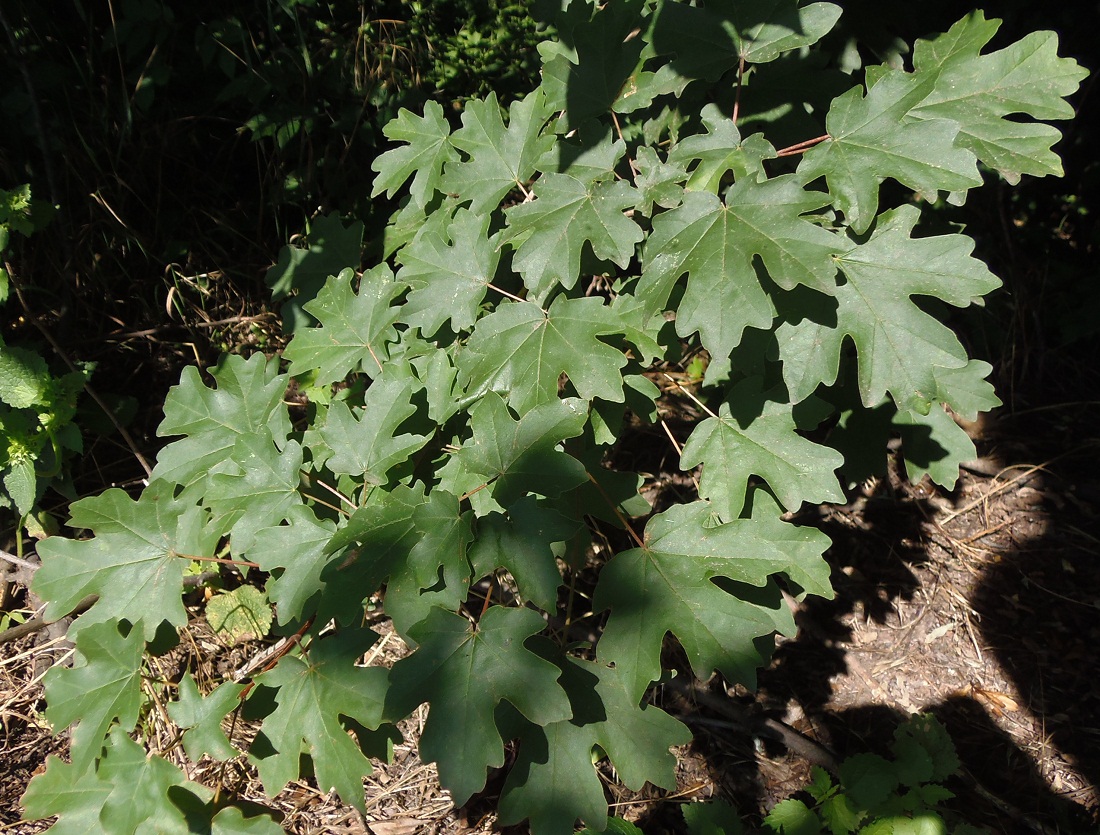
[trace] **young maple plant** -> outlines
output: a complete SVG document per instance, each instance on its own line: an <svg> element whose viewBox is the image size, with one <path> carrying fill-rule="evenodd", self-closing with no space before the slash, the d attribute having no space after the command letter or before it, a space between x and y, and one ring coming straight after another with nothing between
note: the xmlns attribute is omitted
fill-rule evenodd
<svg viewBox="0 0 1100 835"><path fill-rule="evenodd" d="M673 635L695 675L751 684L778 634L795 631L785 594L831 596L826 535L788 520L805 503L840 502L870 457L885 462L888 438L900 434L907 475L951 486L974 447L953 419L997 406L985 363L972 359L923 298L965 308L999 286L963 234L922 235L922 208L942 198L958 203L985 178L1060 175L1052 121L1073 115L1066 100L1085 74L1046 31L989 51L999 23L976 12L913 48L910 64L854 66L833 3L621 0L603 6L572 0L555 24L558 39L543 44L541 86L504 110L495 97L469 102L454 125L437 104L401 114L385 131L398 144L376 160L375 195L404 198L385 234L384 261L358 272L362 226L317 219L307 249L288 250L268 278L293 337L281 358L227 356L205 379L191 367L168 396L160 435L172 437L140 496L117 489L74 503L70 525L91 538L43 540L34 589L58 618L91 593L99 600L71 625L77 661L46 676L47 717L58 731L72 724L72 762L53 759L23 797L28 816L60 815L57 831L185 831L198 820L212 832L278 832L274 819L225 802L131 738L156 699L180 728L185 755L225 760L246 753L271 796L310 769L320 789L364 809L363 779L405 718L428 702L419 748L457 804L466 803L515 745L498 803L501 823L528 820L535 835L571 833L578 818L602 831L608 812L598 761L605 756L627 787L674 787L674 747L691 739L684 724L645 699L664 674L661 646ZM192 561L216 558L258 568L283 654L205 693L189 674L169 685L151 661L188 622L183 579ZM641 474L608 465L617 442L641 422L659 423L662 391L696 419L678 455L681 469L697 473L697 492L657 513L640 494ZM361 663L379 636L366 625L378 602L411 651L389 669ZM259 725L249 744L225 732L237 710ZM285 400L292 381L302 406Z"/></svg>

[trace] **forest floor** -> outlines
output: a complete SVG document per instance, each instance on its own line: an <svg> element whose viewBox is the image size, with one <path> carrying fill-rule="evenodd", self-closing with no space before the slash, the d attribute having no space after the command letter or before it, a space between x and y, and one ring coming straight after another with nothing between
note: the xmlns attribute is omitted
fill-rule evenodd
<svg viewBox="0 0 1100 835"><path fill-rule="evenodd" d="M1008 414L1002 410L973 428L982 457L963 471L957 489L949 494L892 477L862 486L848 505L814 508L798 520L822 527L834 540L829 555L837 597L831 601L809 598L797 608L798 636L781 643L755 694L717 679L655 694L662 707L689 724L697 738L679 753L677 791L630 793L607 779L613 811L652 833L677 832L679 804L721 796L746 814L759 814L807 785L813 761L773 740L761 740L745 730L767 715L841 756L883 749L898 724L913 713L931 711L948 727L964 767L950 787L958 794L955 808L996 834L1094 832L1100 819L1100 692L1096 684L1100 641L1100 445L1088 402ZM406 739L395 747L391 764L380 764L367 783L366 816L305 781L290 785L274 802L289 832L393 834L495 832L492 810L501 781L495 779L463 809L456 809L436 781L434 769L416 756L416 743L425 713L425 708L401 727ZM33 636L0 647L0 833L43 832L48 822L20 822L19 796L50 753L64 756L65 740L52 737L43 716L42 674L68 652L60 642L35 646ZM214 678L264 649L258 642L226 648L197 617L185 642L205 660L198 668ZM241 759L225 768L208 762L191 767L191 777L259 803L264 799L254 771ZM377 662L390 664L405 653L404 645L383 620ZM153 723L153 747L169 747L175 729Z"/></svg>

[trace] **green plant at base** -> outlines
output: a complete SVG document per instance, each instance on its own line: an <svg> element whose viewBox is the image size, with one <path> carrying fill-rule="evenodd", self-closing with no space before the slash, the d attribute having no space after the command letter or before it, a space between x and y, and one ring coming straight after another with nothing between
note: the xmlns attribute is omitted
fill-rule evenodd
<svg viewBox="0 0 1100 835"><path fill-rule="evenodd" d="M65 465L68 459L83 450L81 434L75 422L77 403L87 377L86 371L75 371L56 377L50 371L44 358L33 350L5 343L4 336L0 333L0 478L0 509L12 508L20 519L18 529L26 525L41 533L43 527L32 516L47 485L63 488L66 478ZM0 189L0 306L8 301L11 278L6 267L12 233L29 237L52 218L52 208L32 199L29 185L11 191Z"/></svg>
<svg viewBox="0 0 1100 835"><path fill-rule="evenodd" d="M287 652L251 683L227 682L205 697L190 683L171 707L189 755L234 756L219 720L241 705L261 714L261 730L247 752L271 795L299 776L305 754L320 786L363 810L362 780L410 712L429 703L419 751L462 805L519 744L499 799L502 824L529 819L536 835L570 833L577 819L602 832L608 809L596 760L606 757L627 787L675 784L673 748L691 738L685 726L643 698L663 674L661 647L671 632L700 678L715 671L751 686L777 634L795 630L783 593L831 595L825 535L785 517L804 503L838 501L861 456L884 456L890 433L902 434L907 469L951 484L973 448L946 410L971 418L997 403L981 363L914 296L965 308L999 286L962 234L920 236L917 194L963 196L982 183L978 162L1007 175L1057 173L1056 130L1035 120L1065 118L1082 73L1046 32L983 54L998 25L977 12L914 49L912 69L869 65L855 78L833 69L815 46L841 14L831 3L775 2L765 18L742 4L633 1L596 6L573 1L557 21L559 40L543 45L543 84L503 113L493 98L468 104L456 130L431 102L420 116L404 110L386 131L399 145L376 159L375 195L409 193L388 230L386 263L317 272L308 261L358 243L361 229L326 223L325 244L284 258L268 282L289 297L299 289L287 268L309 278L284 361L226 356L206 382L191 368L169 395L159 434L178 438L162 450L148 487L135 498L115 489L72 505L72 523L95 538L44 540L35 588L58 617L91 592L100 599L69 629L83 666L51 674L46 693L57 728L75 721L73 765L53 759L23 797L29 815L61 814L60 828L113 823L109 810L125 783L144 781L135 809L167 831L200 814L213 831L233 831L198 788L158 757L141 760L127 737L145 708L134 674L139 654L109 654L103 646L152 644L188 622L181 598L183 569L191 560L228 559L262 570ZM674 396L703 415L683 448L681 467L702 466L698 498L655 513L638 494L642 476L606 465L631 416L650 421L668 378ZM571 635L578 580L596 533L602 546L592 609L609 612L594 649ZM377 599L413 651L389 670L356 666L376 640L363 615ZM79 715L61 695L86 679L111 683ZM708 360L698 394L677 384L676 369L704 351ZM284 397L292 378L310 402L292 417ZM766 136L804 130L803 141L778 149ZM276 829L269 817L237 818L250 832Z"/></svg>
<svg viewBox="0 0 1100 835"><path fill-rule="evenodd" d="M812 807L795 797L779 803L765 819L767 831L782 835L815 835L826 832L839 835L858 832L864 835L946 835L949 831L955 835L978 835L986 831L961 822L950 827L938 807L955 795L941 785L959 769L959 761L950 738L941 724L932 715L920 715L911 718L896 730L891 748L894 757L892 761L875 754L859 754L845 760L839 768L839 785L822 768L814 767L812 783L805 789L814 802Z"/></svg>

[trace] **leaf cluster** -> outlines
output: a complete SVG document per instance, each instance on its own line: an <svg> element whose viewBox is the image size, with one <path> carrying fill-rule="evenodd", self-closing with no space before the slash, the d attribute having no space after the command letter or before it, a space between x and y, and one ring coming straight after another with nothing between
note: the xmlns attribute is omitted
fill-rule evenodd
<svg viewBox="0 0 1100 835"><path fill-rule="evenodd" d="M629 788L675 786L673 747L691 739L684 725L644 697L665 674L662 649L672 635L695 673L752 685L777 633L794 634L789 596L831 595L824 534L791 519L804 503L838 501L867 458L885 462L885 439L900 433L909 470L949 485L973 449L950 415L971 416L998 403L979 363L931 311L974 304L998 286L963 234L922 235L920 201L980 186L979 163L1006 175L1052 173L1053 129L1036 120L1064 117L1081 70L1056 54L1053 34L983 53L997 26L977 12L915 49L913 68L870 67L832 98L788 82L818 72L808 57L841 13L832 3L625 2L564 4L555 40L542 45L543 83L505 110L493 95L466 105L456 125L438 104L400 113L385 132L396 145L376 159L373 197L403 198L385 234L385 259L358 269L359 226L320 221L307 249L286 252L268 282L288 304L289 343L281 358L227 356L205 377L188 368L165 402L162 449L148 486L136 497L115 489L73 504L71 525L93 536L44 540L35 588L59 617L90 593L99 599L73 626L79 666L53 673L46 689L56 727L75 723L73 764L52 763L26 795L31 814L62 813L62 827L106 816L122 775L148 786L149 809L171 817L194 807L212 829L220 818L165 760L134 758L127 737L148 705L139 687L142 657L189 621L181 594L184 570L193 561L257 569L284 653L250 681L228 681L205 695L187 678L169 706L189 756L249 756L270 794L311 771L321 787L364 809L362 779L414 709L429 703L419 750L461 805L517 750L500 796L501 822L529 820L536 835L572 832L576 819L601 832L608 824L603 759ZM655 511L640 493L641 473L614 469L611 456L633 422L662 421L670 409L697 413L678 463L698 478L698 494ZM377 602L412 651L389 669L360 663L378 637L363 621ZM259 714L260 734L243 752L220 722L238 708ZM807 113L823 120L797 144L780 147L769 138L805 124ZM700 385L682 373L693 359L706 369ZM763 109L783 89L789 109Z"/></svg>

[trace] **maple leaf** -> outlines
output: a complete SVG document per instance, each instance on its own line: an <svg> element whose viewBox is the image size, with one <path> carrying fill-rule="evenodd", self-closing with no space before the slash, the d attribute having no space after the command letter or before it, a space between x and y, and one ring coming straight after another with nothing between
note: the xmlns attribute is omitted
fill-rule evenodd
<svg viewBox="0 0 1100 835"><path fill-rule="evenodd" d="M730 521L737 518L744 505L749 478L754 475L764 479L781 504L790 510L797 510L803 502L844 502L844 495L833 472L844 463L844 458L834 450L813 443L798 435L790 403L767 399L778 394L760 392L760 378L750 378L732 389L719 411L696 426L682 450L680 466L687 471L703 463L700 495L711 500L723 519ZM735 417L730 404L738 410Z"/></svg>
<svg viewBox="0 0 1100 835"><path fill-rule="evenodd" d="M733 172L735 179L746 177L759 178L763 175L763 160L774 158L777 151L758 133L743 140L733 120L726 116L716 104L708 104L702 109L700 116L707 134L693 134L677 142L669 153L668 164L686 166L696 162L685 189L718 193L722 179L727 172Z"/></svg>
<svg viewBox="0 0 1100 835"><path fill-rule="evenodd" d="M192 366L183 369L180 383L169 391L164 408L164 418L157 430L158 436L187 435L184 439L173 442L160 451L151 478L186 486L195 485L199 492L205 490L209 473L228 456L238 439L266 427L278 443L283 443L290 431L289 416L284 402L289 376L278 374L278 364L257 353L246 360L238 355L226 355L210 373L216 386L210 389L202 383L198 370Z"/></svg>
<svg viewBox="0 0 1100 835"><path fill-rule="evenodd" d="M636 295L654 312L662 310L678 278L686 273L690 279L677 311L676 330L683 337L698 331L705 346L716 357L727 357L739 343L745 328L770 328L775 310L756 274L752 259L759 255L773 281L786 290L800 284L831 293L835 284L835 254L844 250L843 240L800 216L825 204L827 197L805 191L791 174L758 183L748 178L736 182L727 193L725 203L709 192L687 192L681 206L658 216L646 246L644 270Z"/></svg>
<svg viewBox="0 0 1100 835"><path fill-rule="evenodd" d="M499 260L498 236L487 236L490 215L479 216L466 209L459 209L451 220L445 212L434 212L410 244L401 250L398 261L402 264L396 278L411 288L400 315L400 321L422 329L425 336L433 336L448 319L454 331L459 332L472 326L476 320L488 285L493 279Z"/></svg>
<svg viewBox="0 0 1100 835"><path fill-rule="evenodd" d="M389 305L406 289L403 282L395 281L388 266L381 264L363 274L360 279L358 295L352 288L354 272L347 268L337 276L330 278L316 298L304 307L321 323L320 327L298 330L283 354L290 362L290 374L296 375L315 370L314 384L321 385L342 380L352 371L361 370L370 378L378 376L387 353L386 343L397 340L397 333L393 326L400 314L400 309Z"/></svg>
<svg viewBox="0 0 1100 835"><path fill-rule="evenodd" d="M409 434L396 435L398 428L417 411L411 397L422 388L414 378L386 378L373 383L366 391L363 407L357 416L341 401L333 402L327 411L324 424L319 430L321 438L333 453L325 461L325 466L333 473L362 477L367 484L378 485L386 483L388 470L404 461L428 441L428 436Z"/></svg>
<svg viewBox="0 0 1100 835"><path fill-rule="evenodd" d="M410 536L408 554L404 562L392 571L386 585L385 610L402 636L407 636L409 628L427 618L433 606L453 610L467 599L472 578L467 549L473 537L472 524L474 515L472 511L463 512L457 497L438 488L430 492L426 502L417 506L413 512L415 535Z"/></svg>
<svg viewBox="0 0 1100 835"><path fill-rule="evenodd" d="M652 214L654 204L663 208L672 208L680 204L683 198L684 189L683 185L688 176L686 167L683 163L662 162L656 151L647 145L638 149L635 161L638 173L634 180L640 196L634 207L643 214L648 216Z"/></svg>
<svg viewBox="0 0 1100 835"><path fill-rule="evenodd" d="M143 703L141 688L141 668L145 642L139 629L133 628L125 635L120 632L118 622L113 620L85 627L76 637L77 662L72 668L54 667L46 673L45 682L47 698L46 717L57 732L76 722L72 737L72 762L79 770L88 767L100 754L100 749L115 719L125 732L133 731Z"/></svg>
<svg viewBox="0 0 1100 835"><path fill-rule="evenodd" d="M522 415L539 403L557 398L559 377L564 372L582 399L589 400L596 398L617 402L623 399L621 368L628 362L622 352L600 341L598 337L624 331L615 311L598 298L569 299L558 296L546 312L532 302L506 303L479 321L465 352L458 356L459 381L470 392L489 390L505 392L510 405Z"/></svg>
<svg viewBox="0 0 1100 835"><path fill-rule="evenodd" d="M491 484L493 498L505 507L531 490L546 495L556 495L585 481L587 477L582 466L574 458L556 449L561 440L580 435L587 419L587 411L580 399L552 400L536 405L516 421L501 397L490 391L471 411L472 435L453 456L454 464L461 472L475 475L478 482Z"/></svg>
<svg viewBox="0 0 1100 835"><path fill-rule="evenodd" d="M436 608L410 632L419 645L416 651L393 666L384 715L393 722L405 717L426 700L431 705L420 740L420 758L438 763L441 782L451 791L456 805L461 805L485 784L487 769L504 765L504 747L494 721L494 710L505 699L538 726L570 718L570 702L557 681L561 670L524 647L524 640L544 629L544 621L535 611L491 606L475 627L464 618Z"/></svg>
<svg viewBox="0 0 1100 835"><path fill-rule="evenodd" d="M501 567L508 569L518 586L521 597L550 612L556 611L561 578L552 545L570 539L581 527L579 523L540 503L535 497L526 496L509 505L506 515L491 513L478 519L478 536L468 554L475 576L482 577Z"/></svg>
<svg viewBox="0 0 1100 835"><path fill-rule="evenodd" d="M267 596L276 605L279 622L285 624L308 617L314 610L306 605L317 593L323 593L327 584L321 578L326 566L339 560L342 555L329 553L326 549L333 537L336 527L331 521L317 519L312 510L304 505L290 507L286 520L288 524L260 529L255 535L251 556L261 569L272 574L266 585Z"/></svg>
<svg viewBox="0 0 1100 835"><path fill-rule="evenodd" d="M675 54L671 66L676 73L686 78L715 80L742 61L759 64L773 61L784 52L813 44L830 31L840 17L841 8L835 4L821 2L804 5L796 0L768 0L751 4L740 3L735 0L716 0L703 7L693 7L679 3L664 3L652 28L654 48L661 54Z"/></svg>
<svg viewBox="0 0 1100 835"><path fill-rule="evenodd" d="M171 788L197 794L205 801L212 793L200 785L188 783L182 771L160 757L147 757L143 748L129 739L124 730L116 727L111 733L104 757L97 770L83 770L76 764L65 763L55 757L49 757L46 772L32 781L23 800L28 816L61 815L61 821L51 830L59 835L73 835L95 831L114 834L162 832L171 835L191 832L183 810L172 802L168 793Z"/></svg>
<svg viewBox="0 0 1100 835"><path fill-rule="evenodd" d="M541 728L526 723L521 733L519 757L509 772L500 800L501 824L510 825L528 817L533 835L570 835L577 817L599 831L607 824L607 807L603 782L594 765L594 751L598 749L607 754L623 783L633 791L640 791L647 781L668 790L676 786L675 757L668 751L671 746L686 744L692 737L686 726L654 706L641 707L627 690L621 672L605 666L562 656L557 660L563 672L560 682L568 694L574 715L569 720L552 723Z"/></svg>
<svg viewBox="0 0 1100 835"><path fill-rule="evenodd" d="M70 637L88 626L115 618L131 622L147 641L151 641L163 619L178 627L188 622L181 598L183 574L190 558L214 555L220 532L209 525L206 511L186 499L173 497L171 485L153 482L136 502L120 489L112 488L95 497L83 499L70 505L71 527L94 530L96 537L86 540L71 540L56 536L42 540L37 549L43 561L32 582L34 592L49 602L43 616L56 621L72 610L88 594L98 594L100 599L69 628Z"/></svg>
<svg viewBox="0 0 1100 835"><path fill-rule="evenodd" d="M328 541L325 553L336 555L351 547L351 557L320 575L326 585L318 605L322 617L334 616L346 623L357 611L360 618L363 598L377 590L383 581L387 582L386 609L399 633L405 636L409 627L423 619L432 603L456 607L466 598L470 582L470 568L465 549L471 538L471 514L462 512L457 497L438 487L426 499L422 490L399 486L390 492L376 491ZM443 588L429 595L425 590L438 585L442 578Z"/></svg>
<svg viewBox="0 0 1100 835"><path fill-rule="evenodd" d="M303 305L316 297L330 275L338 274L342 269L359 265L364 223L357 221L345 227L338 213L318 217L308 229L308 246L304 248L288 245L282 248L277 264L266 272L265 283L270 287L273 301L289 299L280 309L285 333L293 333L299 328L310 326L314 320L303 311Z"/></svg>
<svg viewBox="0 0 1100 835"><path fill-rule="evenodd" d="M267 793L275 795L290 781L299 778L299 755L306 754L311 758L318 783L324 793L334 788L344 801L363 811L365 807L362 778L372 772L370 762L348 734L339 717L343 716L372 731L380 726L387 675L385 668L357 666L356 662L378 638L371 630L348 628L334 635L314 639L304 657L283 656L273 670L256 676L257 683L275 689L276 709L264 719L261 731L277 752L258 759L259 773Z"/></svg>
<svg viewBox="0 0 1100 835"><path fill-rule="evenodd" d="M940 190L963 192L982 183L973 152L958 144L959 124L953 120L929 118L917 121L906 116L929 91L922 78L899 70L886 73L864 95L860 87L853 88L833 101L825 118L829 139L807 150L797 172L807 182L824 175L831 195L853 230L861 234L870 227L878 210L878 186L889 177L933 200Z"/></svg>
<svg viewBox="0 0 1100 835"><path fill-rule="evenodd" d="M660 654L665 632L672 632L680 641L697 676L706 679L716 668L729 678L752 685L758 668L766 661L753 642L776 631L788 635L794 627L792 615L768 577L783 573L807 592L832 597L828 564L820 557L830 542L821 532L780 522L778 507L759 490L754 495L752 517L710 526L712 508L705 502L678 505L652 517L646 527L645 546L617 554L601 572L593 604L595 610L612 609L597 649L599 659L622 670L631 696L638 699L661 672ZM761 588L755 595L742 591L736 596L715 583L715 577Z"/></svg>
<svg viewBox="0 0 1100 835"><path fill-rule="evenodd" d="M541 86L546 92L550 109L565 111L560 128L574 129L591 117L602 115L634 94L630 80L644 62L645 42L634 36L643 20L646 3L642 0L621 0L616 3L603 6L594 15L588 3L571 4L558 24L561 41L543 43L538 47L543 59L543 80Z"/></svg>
<svg viewBox="0 0 1100 835"><path fill-rule="evenodd" d="M247 685L231 681L225 681L205 697L201 695L195 682L189 673L185 673L180 681L177 700L167 705L168 716L180 727L187 729L183 735L182 742L187 755L197 762L205 753L220 761L232 759L239 753L224 732L221 723L225 716L240 705L240 696Z"/></svg>
<svg viewBox="0 0 1100 835"><path fill-rule="evenodd" d="M912 61L916 74L934 81L934 88L908 115L917 119L947 119L959 123L957 144L972 151L981 161L1002 173L1010 183L1018 182L1021 174L1062 176L1062 165L1050 147L1062 137L1059 131L1050 125L1006 119L1011 114L1025 114L1035 119L1070 119L1074 109L1064 98L1075 92L1088 71L1071 59L1057 56L1057 36L1051 32L1036 32L994 53L982 56L979 51L994 37L1001 21L985 19L982 11L976 11L933 40L917 40Z"/></svg>
<svg viewBox="0 0 1100 835"><path fill-rule="evenodd" d="M211 474L205 504L213 511L212 529L230 533L234 553L244 555L252 548L256 532L263 528L282 523L293 507L304 503L299 490L304 449L295 441L288 441L282 451L277 449L269 432L263 429L254 434L240 436L227 459Z"/></svg>
<svg viewBox="0 0 1100 835"><path fill-rule="evenodd" d="M533 190L536 199L504 210L508 224L501 243L511 243L517 250L511 262L537 300L541 301L559 284L568 289L575 285L580 274L582 251L586 242L598 258L611 261L624 269L635 255L635 245L645 237L642 229L623 213L638 202L638 192L625 180L588 182L568 174L546 173L535 184Z"/></svg>
<svg viewBox="0 0 1100 835"><path fill-rule="evenodd" d="M444 164L460 159L459 154L451 144L450 127L445 118L442 107L438 102L430 100L425 103L423 116L417 116L405 108L401 108L397 117L383 126L383 132L388 138L408 144L387 151L372 161L371 169L378 173L372 189L372 198L384 191L389 198L412 176L410 193L416 206L423 211L439 188Z"/></svg>
<svg viewBox="0 0 1100 835"><path fill-rule="evenodd" d="M540 87L521 100L511 102L506 128L495 91L483 100L472 100L466 103L461 117L462 125L451 137L451 144L467 155L467 161L448 163L444 173L441 190L457 196L460 202L470 201L471 211L477 216L485 215L497 208L503 198L515 188L522 187L535 173L537 161L554 146L554 135L539 136L552 111L547 103L544 90Z"/></svg>
<svg viewBox="0 0 1100 835"><path fill-rule="evenodd" d="M910 237L921 211L913 206L904 206L880 216L870 240L853 246L836 260L847 281L834 292L837 306L835 326L808 318L796 324L785 322L776 330L784 378L794 403L806 398L820 381L830 386L837 378L842 341L849 335L857 350L859 387L864 406L873 407L889 392L899 409L926 413L937 391L936 368L960 368L967 363L966 352L949 328L921 310L910 298L914 295L932 296L960 308L1001 285L982 262L970 256L974 242L960 234L915 238Z"/></svg>

